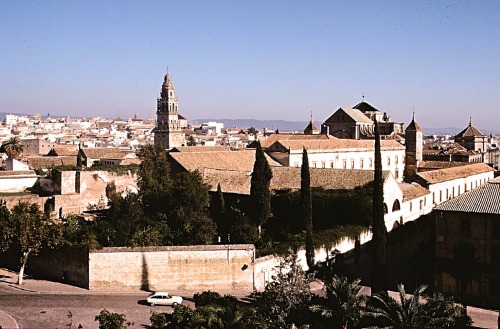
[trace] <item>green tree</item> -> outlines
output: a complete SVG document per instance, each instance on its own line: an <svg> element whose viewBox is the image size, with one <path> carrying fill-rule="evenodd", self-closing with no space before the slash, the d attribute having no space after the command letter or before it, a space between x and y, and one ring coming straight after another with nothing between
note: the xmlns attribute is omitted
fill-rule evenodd
<svg viewBox="0 0 500 329"><path fill-rule="evenodd" d="M363 307L365 300L365 296L359 294L362 287L359 285L360 279L349 281L346 277L334 275L325 283L326 297L322 305L315 306L315 309L320 310L326 327L334 329L338 328L340 329L355 328L359 325L363 312Z"/></svg>
<svg viewBox="0 0 500 329"><path fill-rule="evenodd" d="M12 159L17 158L23 152L24 148L19 137L15 136L8 139L7 142L3 143L0 147L0 152L5 153L6 153L9 158Z"/></svg>
<svg viewBox="0 0 500 329"><path fill-rule="evenodd" d="M272 280L266 286L264 291L257 293L255 304L258 312L277 324L282 326L294 324L298 324L304 320L304 315L308 312L312 297L312 293L310 289L310 284L312 280L312 276L305 273L297 262L295 254L286 256L277 269L277 274L273 275Z"/></svg>
<svg viewBox="0 0 500 329"><path fill-rule="evenodd" d="M225 202L220 183L218 183L216 193L211 195L210 202L210 213L212 218L216 223L219 234L225 235L227 232L223 230L227 227L226 219Z"/></svg>
<svg viewBox="0 0 500 329"><path fill-rule="evenodd" d="M151 219L160 217L168 212L170 205L170 192L172 188L172 180L170 172L170 167L167 159L167 155L165 150L159 146L146 145L141 151L139 155L142 161L138 173L138 181L139 195L143 205L145 215Z"/></svg>
<svg viewBox="0 0 500 329"><path fill-rule="evenodd" d="M301 180L300 201L301 211L305 225L306 233L305 250L306 248L306 259L308 267L312 269L315 263L314 260L315 256L313 240L313 214L311 189L309 164L307 150L303 148L302 164L301 171Z"/></svg>
<svg viewBox="0 0 500 329"><path fill-rule="evenodd" d="M371 271L372 293L383 292L387 292L387 231L384 218L384 200L383 179L381 155L380 144L380 139L377 120L375 120L375 154L374 156L375 162L373 196L372 209L372 231L373 235L371 243L372 245L372 266Z"/></svg>
<svg viewBox="0 0 500 329"><path fill-rule="evenodd" d="M208 244L212 243L216 235L216 226L212 219L207 216L209 203L208 185L203 182L203 178L198 170L191 172L184 172L177 175L171 194L171 208L168 223L172 230L177 243L182 244Z"/></svg>
<svg viewBox="0 0 500 329"><path fill-rule="evenodd" d="M0 224L2 240L0 247L5 250L12 246L18 247L21 254L18 280L18 284L22 284L25 268L30 256L38 254L44 246L55 247L62 242L62 234L60 229L56 224L50 223L48 216L42 212L36 204L30 204L26 202L19 202L13 209L10 214L4 203L0 207L0 216L3 224Z"/></svg>
<svg viewBox="0 0 500 329"><path fill-rule="evenodd" d="M95 321L99 321L99 329L124 329L129 327L133 325L133 323L127 321L125 315L120 313L114 313L110 312L104 309L95 317Z"/></svg>
<svg viewBox="0 0 500 329"><path fill-rule="evenodd" d="M5 200L1 199L0 202L0 252L4 252L4 251L8 250L12 242L15 237L16 231L13 219L12 220L12 215L9 209L7 208Z"/></svg>
<svg viewBox="0 0 500 329"><path fill-rule="evenodd" d="M423 296L426 286L419 286L410 297L407 297L403 284L398 284L399 302L385 293L377 293L369 297L366 308L365 319L371 328L377 329L381 328L400 329L428 329L455 328L461 325L471 325L470 317L464 316L462 307L455 305L452 298L446 298L439 294L435 294L431 297L427 298L425 303L422 302Z"/></svg>
<svg viewBox="0 0 500 329"><path fill-rule="evenodd" d="M251 216L258 228L259 236L260 237L262 233L261 226L267 221L271 214L271 201L270 182L273 176L271 169L260 144L260 142L257 142L257 147L255 155L255 160L251 180L251 187L250 192L252 203L251 207L252 211L252 216Z"/></svg>

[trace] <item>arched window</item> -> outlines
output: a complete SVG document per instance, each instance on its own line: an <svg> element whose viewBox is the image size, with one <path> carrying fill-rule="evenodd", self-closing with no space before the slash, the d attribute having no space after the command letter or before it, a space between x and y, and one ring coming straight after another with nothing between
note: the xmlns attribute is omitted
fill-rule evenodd
<svg viewBox="0 0 500 329"><path fill-rule="evenodd" d="M386 203L382 204L384 205L384 214L387 214L388 212L388 208Z"/></svg>
<svg viewBox="0 0 500 329"><path fill-rule="evenodd" d="M399 200L396 199L393 204L392 210L393 212L396 211L400 210L400 205Z"/></svg>

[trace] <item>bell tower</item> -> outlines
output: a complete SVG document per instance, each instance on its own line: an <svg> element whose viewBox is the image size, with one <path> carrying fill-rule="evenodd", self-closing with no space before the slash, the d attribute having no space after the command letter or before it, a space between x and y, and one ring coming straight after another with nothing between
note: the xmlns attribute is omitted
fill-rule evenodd
<svg viewBox="0 0 500 329"><path fill-rule="evenodd" d="M171 148L183 145L184 138L180 128L178 106L178 99L176 95L170 74L167 72L165 76L160 95L157 99L157 119L154 137L154 144L159 145L166 149L171 149Z"/></svg>
<svg viewBox="0 0 500 329"><path fill-rule="evenodd" d="M417 173L419 164L422 160L423 146L423 135L421 127L416 123L415 118L415 114L413 113L412 121L408 126L405 131L405 146L406 150L405 155L405 160L404 179L407 180L412 176Z"/></svg>

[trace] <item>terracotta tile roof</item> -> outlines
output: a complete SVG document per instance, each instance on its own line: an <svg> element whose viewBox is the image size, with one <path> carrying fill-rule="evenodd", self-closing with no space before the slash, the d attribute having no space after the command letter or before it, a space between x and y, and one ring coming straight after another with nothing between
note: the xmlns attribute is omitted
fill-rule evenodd
<svg viewBox="0 0 500 329"><path fill-rule="evenodd" d="M320 187L327 190L340 189L353 189L357 187L365 186L373 181L373 172L364 170L351 170L324 168L311 168L310 170L312 187ZM216 191L219 182L224 193L234 193L248 195L250 194L251 175L251 171L243 170L227 170L206 168L203 172L204 181L211 186L211 191ZM273 177L270 183L271 190L279 191L294 190L299 190L301 182L301 168L293 167L272 167ZM389 171L384 171L384 180L389 176Z"/></svg>
<svg viewBox="0 0 500 329"><path fill-rule="evenodd" d="M354 121L369 124L373 124L375 123L360 111L362 110L354 109L342 109L345 113L351 117Z"/></svg>
<svg viewBox="0 0 500 329"><path fill-rule="evenodd" d="M46 156L33 157L28 157L27 160L29 167L33 169L43 168L44 169L49 168L55 166L66 165L77 166L77 156L58 156L54 157Z"/></svg>
<svg viewBox="0 0 500 329"><path fill-rule="evenodd" d="M403 193L403 199L404 201L411 200L425 195L430 194L430 191L417 183L398 183L399 186Z"/></svg>
<svg viewBox="0 0 500 329"><path fill-rule="evenodd" d="M230 150L229 146L186 146L184 147L175 147L169 152L188 152L193 153L198 152L204 152L225 151L230 151Z"/></svg>
<svg viewBox="0 0 500 329"><path fill-rule="evenodd" d="M374 140L364 140L346 139L342 139L331 137L331 139L325 140L282 140L274 142L281 144L282 147L292 150L301 150L305 147L308 151L317 150L324 151L328 150L353 149L374 150ZM403 150L406 148L396 140L381 140L381 150L396 150L398 149Z"/></svg>
<svg viewBox="0 0 500 329"><path fill-rule="evenodd" d="M430 170L441 169L450 168L469 165L470 163L466 162L448 161L430 161L424 160L426 161L420 161L419 164L418 168L424 170Z"/></svg>
<svg viewBox="0 0 500 329"><path fill-rule="evenodd" d="M457 167L428 171L415 174L420 177L425 181L432 184L434 183L438 183L479 174L494 171L491 167L484 163L475 163Z"/></svg>
<svg viewBox="0 0 500 329"><path fill-rule="evenodd" d="M379 112L379 110L375 108L371 105L368 103L364 101L363 101L353 106L353 109L357 109L361 111L362 112Z"/></svg>
<svg viewBox="0 0 500 329"><path fill-rule="evenodd" d="M490 214L500 215L500 176L495 179L491 180L485 184L475 189L465 193L449 201L443 203L436 207L435 210L444 211Z"/></svg>
<svg viewBox="0 0 500 329"><path fill-rule="evenodd" d="M128 150L124 150L117 148L83 148L82 150L85 156L86 157L92 159L104 159L102 158L111 159L120 159L126 156L127 154L134 153L133 151Z"/></svg>
<svg viewBox="0 0 500 329"><path fill-rule="evenodd" d="M255 159L255 150L243 150L239 151L226 151L204 152L170 152L169 156L181 166L188 171L200 170L198 171L203 172L205 168L235 170L243 170L252 171ZM280 164L266 155L266 157L270 166L281 166Z"/></svg>
<svg viewBox="0 0 500 329"><path fill-rule="evenodd" d="M62 146L57 146L51 149L47 154L47 155L52 156L77 156L78 154L78 146L76 145L66 145L68 146L60 145Z"/></svg>
<svg viewBox="0 0 500 329"><path fill-rule="evenodd" d="M36 176L36 174L34 170L18 170L14 171L8 170L10 171L0 171L0 177L17 176Z"/></svg>
<svg viewBox="0 0 500 329"><path fill-rule="evenodd" d="M268 147L278 140L326 140L334 137L323 134L312 135L298 134L283 134L279 133L281 134L273 134L269 136L265 139L259 139L261 145L264 149Z"/></svg>
<svg viewBox="0 0 500 329"><path fill-rule="evenodd" d="M456 137L472 137L470 136L477 137L485 137L485 135L483 134L477 129L470 124L472 123L469 123L468 127L463 130L458 134L457 133Z"/></svg>

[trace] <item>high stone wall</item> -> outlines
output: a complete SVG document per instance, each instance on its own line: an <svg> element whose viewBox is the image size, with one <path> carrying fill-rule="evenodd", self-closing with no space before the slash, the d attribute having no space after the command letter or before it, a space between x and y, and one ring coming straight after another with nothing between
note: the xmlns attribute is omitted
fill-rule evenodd
<svg viewBox="0 0 500 329"><path fill-rule="evenodd" d="M201 291L206 290L225 290L232 289L246 291L252 291L254 286L254 275L253 271L254 245L204 245L202 246L181 246L130 248L106 248L89 253L89 289L94 290L120 289L145 290L180 290L184 289Z"/></svg>

